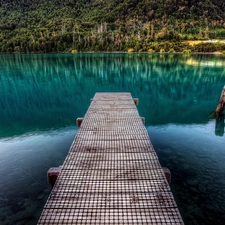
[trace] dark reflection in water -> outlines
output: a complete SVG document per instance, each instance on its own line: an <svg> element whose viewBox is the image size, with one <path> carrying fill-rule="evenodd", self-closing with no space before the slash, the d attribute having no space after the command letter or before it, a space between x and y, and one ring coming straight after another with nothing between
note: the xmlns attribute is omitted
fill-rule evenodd
<svg viewBox="0 0 225 225"><path fill-rule="evenodd" d="M224 134L225 121L224 120L224 115L221 115L216 117L216 121L215 134L218 136L223 136Z"/></svg>
<svg viewBox="0 0 225 225"><path fill-rule="evenodd" d="M183 217L187 224L210 224L214 220L219 224L224 224L224 214L225 184L223 180L225 176L224 161L225 157L224 118L208 120L209 116L216 107L223 87L225 83L225 60L222 56L208 55L152 54L87 54L65 55L0 55L0 176L4 177L0 182L0 224L35 224L49 192L45 175L48 167L60 165L64 160L76 130L74 126L76 118L84 115L95 92L110 91L114 92L129 91L133 97L138 97L140 101L138 108L140 115L145 117L147 128L162 165L170 168L172 172L172 189Z"/></svg>

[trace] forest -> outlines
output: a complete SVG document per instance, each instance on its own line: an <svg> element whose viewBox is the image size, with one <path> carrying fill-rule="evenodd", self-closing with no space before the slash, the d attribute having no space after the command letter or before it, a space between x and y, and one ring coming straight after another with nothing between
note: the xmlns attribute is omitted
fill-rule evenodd
<svg viewBox="0 0 225 225"><path fill-rule="evenodd" d="M66 52L114 52L116 51L145 52L225 52L225 1L221 0L113 0L115 1L107 0L0 0L0 52L5 53L43 53Z"/></svg>

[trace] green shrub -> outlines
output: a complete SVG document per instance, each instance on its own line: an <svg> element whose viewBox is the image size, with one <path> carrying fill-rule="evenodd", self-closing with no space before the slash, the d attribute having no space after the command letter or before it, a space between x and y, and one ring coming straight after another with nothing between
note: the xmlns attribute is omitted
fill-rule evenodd
<svg viewBox="0 0 225 225"><path fill-rule="evenodd" d="M175 53L175 52L174 48L170 48L169 51L169 53Z"/></svg>
<svg viewBox="0 0 225 225"><path fill-rule="evenodd" d="M72 52L70 53L76 54L74 53L78 53L78 50L74 49L70 51Z"/></svg>
<svg viewBox="0 0 225 225"><path fill-rule="evenodd" d="M184 49L183 52L185 54L190 54L191 52L191 50L189 49Z"/></svg>
<svg viewBox="0 0 225 225"><path fill-rule="evenodd" d="M150 48L149 50L148 48L148 53L154 53L155 51L154 50Z"/></svg>
<svg viewBox="0 0 225 225"><path fill-rule="evenodd" d="M128 53L130 53L134 52L134 49L133 48L129 48L128 51Z"/></svg>

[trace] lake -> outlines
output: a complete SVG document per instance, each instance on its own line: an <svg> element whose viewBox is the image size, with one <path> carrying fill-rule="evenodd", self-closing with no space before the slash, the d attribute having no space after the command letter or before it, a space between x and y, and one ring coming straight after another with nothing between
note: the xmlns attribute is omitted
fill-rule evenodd
<svg viewBox="0 0 225 225"><path fill-rule="evenodd" d="M185 224L198 225L224 224L225 218L225 150L224 115L217 119L210 116L217 106L225 80L225 58L221 55L199 54L188 55L182 54L162 54L92 53L84 54L49 54L15 55L5 54L0 55L0 202L0 225L9 225L36 224L46 201L51 190L46 174L48 169L62 164L77 132L76 117L83 117L89 106L90 100L96 92L131 92L132 96L139 98L138 110L141 116L145 117L145 125L162 166L170 169L172 176L171 188Z"/></svg>

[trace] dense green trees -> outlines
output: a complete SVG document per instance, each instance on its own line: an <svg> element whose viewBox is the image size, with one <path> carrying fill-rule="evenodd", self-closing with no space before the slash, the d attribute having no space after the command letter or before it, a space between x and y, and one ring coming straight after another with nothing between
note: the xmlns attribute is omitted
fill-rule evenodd
<svg viewBox="0 0 225 225"><path fill-rule="evenodd" d="M67 0L63 1L57 0L2 0L0 4L0 52L57 52L70 51L73 49L80 51L127 51L129 47L137 51L147 51L152 48L155 51L174 49L176 51L181 51L188 48L194 51L201 51L206 50L221 51L225 50L224 44L218 44L208 43L195 46L189 46L183 41L191 40L225 39L225 3L220 0L205 1L200 2L196 0L181 1L167 0L117 0L113 1L105 0Z"/></svg>

